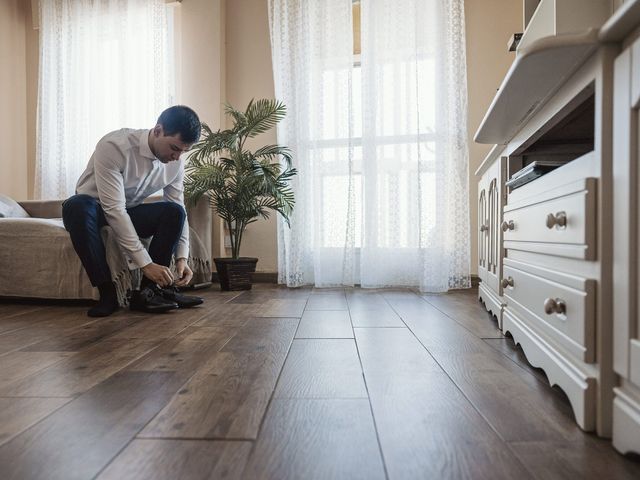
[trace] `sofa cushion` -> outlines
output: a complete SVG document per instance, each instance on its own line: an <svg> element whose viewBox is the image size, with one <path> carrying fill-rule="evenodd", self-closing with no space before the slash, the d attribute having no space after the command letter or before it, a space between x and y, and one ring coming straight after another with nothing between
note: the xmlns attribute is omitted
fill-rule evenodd
<svg viewBox="0 0 640 480"><path fill-rule="evenodd" d="M16 201L9 197L5 195L0 194L0 218L29 218L30 216Z"/></svg>
<svg viewBox="0 0 640 480"><path fill-rule="evenodd" d="M15 297L82 298L93 298L94 292L60 219L18 218L0 218L0 266L0 295Z"/></svg>

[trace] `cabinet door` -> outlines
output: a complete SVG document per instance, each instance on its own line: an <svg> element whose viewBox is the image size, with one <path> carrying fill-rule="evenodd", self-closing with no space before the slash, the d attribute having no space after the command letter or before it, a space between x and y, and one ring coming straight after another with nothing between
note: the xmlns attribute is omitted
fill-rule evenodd
<svg viewBox="0 0 640 480"><path fill-rule="evenodd" d="M478 208L478 273L481 280L486 281L487 277L487 243L489 226L487 220L487 195L483 177L478 186L479 193Z"/></svg>
<svg viewBox="0 0 640 480"><path fill-rule="evenodd" d="M640 156L639 110L640 106L640 39L621 53L615 61L614 74L613 163L614 192L613 196L614 226L613 302L614 330L613 360L615 372L619 374L621 381L614 390L612 444L621 453L635 452L640 455L640 404L634 391L640 388L640 275L638 263L640 256L640 203L637 190L640 183L638 163Z"/></svg>
<svg viewBox="0 0 640 480"><path fill-rule="evenodd" d="M638 112L640 105L640 40L626 50L616 59L614 74L614 135L613 139L614 179L614 317L614 368L617 373L640 388L640 310L639 305L640 287L638 263L639 258L638 245L640 223L639 219L640 205L637 191L640 179L638 165L639 128L638 121Z"/></svg>
<svg viewBox="0 0 640 480"><path fill-rule="evenodd" d="M500 288L502 239L501 224L503 201L502 202L501 174L501 170L504 163L503 159L497 159L493 165L488 169L483 178L486 194L485 213L486 223L488 227L486 241L486 283L497 295L501 294Z"/></svg>
<svg viewBox="0 0 640 480"><path fill-rule="evenodd" d="M498 292L497 269L497 265L498 257L497 253L498 235L498 227L497 223L498 215L497 211L499 200L498 196L497 179L490 177L489 182L487 198L487 222L488 226L487 245L487 282L494 291Z"/></svg>

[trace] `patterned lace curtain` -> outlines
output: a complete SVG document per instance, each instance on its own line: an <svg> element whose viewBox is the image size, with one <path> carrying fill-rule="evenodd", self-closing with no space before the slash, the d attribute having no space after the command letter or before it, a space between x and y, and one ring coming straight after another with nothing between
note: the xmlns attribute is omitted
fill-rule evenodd
<svg viewBox="0 0 640 480"><path fill-rule="evenodd" d="M138 128L151 127L161 111L173 102L173 57L170 22L172 12L163 0L40 0L40 52L35 193L38 198L65 198L73 194L77 180L84 169L98 140L108 132L125 127Z"/></svg>
<svg viewBox="0 0 640 480"><path fill-rule="evenodd" d="M361 0L361 58L353 55L351 0L270 0L270 19L276 95L289 106L289 115L278 131L278 141L292 147L299 175L294 186L297 204L290 228L279 224L279 281L288 285L345 286L360 284L364 287L413 286L432 293L470 286L470 248L469 225L466 67L463 0Z"/></svg>
<svg viewBox="0 0 640 480"><path fill-rule="evenodd" d="M295 166L298 172L293 184L296 201L290 229L283 224L278 224L279 264L279 281L290 286L313 284L320 286L339 285L352 285L355 280L354 192L353 77L353 50L351 0L270 0L269 7L276 95L287 106L288 114L278 129L278 141L290 147L295 154Z"/></svg>
<svg viewBox="0 0 640 480"><path fill-rule="evenodd" d="M467 101L464 14L463 0L362 0L362 68L364 216L364 236L361 261L361 282L363 286L402 285L419 285L422 291L438 292L469 286L470 251L468 186Z"/></svg>

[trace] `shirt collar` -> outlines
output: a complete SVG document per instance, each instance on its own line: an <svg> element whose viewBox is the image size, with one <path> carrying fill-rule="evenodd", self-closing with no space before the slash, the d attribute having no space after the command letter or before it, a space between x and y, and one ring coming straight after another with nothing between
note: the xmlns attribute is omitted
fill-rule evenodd
<svg viewBox="0 0 640 480"><path fill-rule="evenodd" d="M152 152L149 146L149 137L151 130L142 130L140 138L140 154L145 157L149 158L156 161L157 158Z"/></svg>

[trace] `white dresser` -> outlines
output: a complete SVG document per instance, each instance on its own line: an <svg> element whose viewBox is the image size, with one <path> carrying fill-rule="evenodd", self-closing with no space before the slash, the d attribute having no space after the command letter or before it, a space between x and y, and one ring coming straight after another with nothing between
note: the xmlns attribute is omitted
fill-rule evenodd
<svg viewBox="0 0 640 480"><path fill-rule="evenodd" d="M496 144L476 173L479 177L478 200L480 298L496 317L504 333L509 332L522 347L530 364L543 369L552 385L557 385L568 395L579 427L612 439L618 451L640 453L640 223L639 177L640 40L633 44L634 30L640 23L640 1L628 1L613 14L613 3L604 1L542 0L532 15L515 60L477 132L476 142ZM514 173L533 162L556 161L563 165L517 188L504 186ZM559 32L549 31L542 22L554 21ZM582 9L580 15L566 15L572 9Z"/></svg>
<svg viewBox="0 0 640 480"><path fill-rule="evenodd" d="M640 228L640 171L638 163L640 159L640 33L638 29L640 14L639 1L625 5L630 10L635 6L635 19L631 13L626 17L615 18L603 28L603 40L622 42L622 51L616 59L614 68L613 147L613 182L614 186L613 205L613 230L614 234L613 265L613 366L618 378L614 392L613 417L613 443L617 450L623 453L631 452L640 453Z"/></svg>
<svg viewBox="0 0 640 480"><path fill-rule="evenodd" d="M606 235L605 218L601 213L605 198L602 185L606 182L598 172L603 161L603 153L594 151L579 158L510 193L503 214L504 242L505 253L503 272L505 306L503 316L503 331L511 333L515 341L521 345L530 363L545 370L550 383L560 386L570 399L577 422L584 430L595 430L601 435L610 435L611 423L610 405L612 388L611 347L603 328L610 329L607 308L606 268L600 260L610 246L610 237Z"/></svg>

